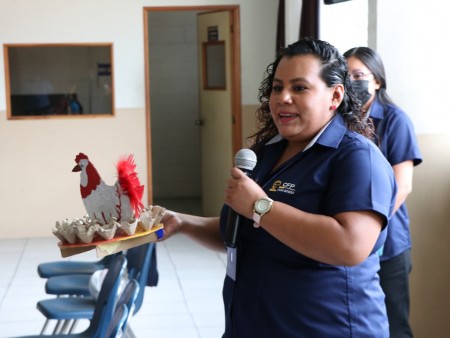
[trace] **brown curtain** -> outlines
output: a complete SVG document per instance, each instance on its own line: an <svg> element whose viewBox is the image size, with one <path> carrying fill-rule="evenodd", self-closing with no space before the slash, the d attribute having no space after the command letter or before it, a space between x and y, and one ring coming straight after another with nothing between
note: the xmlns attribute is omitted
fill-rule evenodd
<svg viewBox="0 0 450 338"><path fill-rule="evenodd" d="M318 38L319 32L319 0L302 0L302 8L300 26L300 31L299 38L307 37Z"/></svg>
<svg viewBox="0 0 450 338"><path fill-rule="evenodd" d="M276 55L277 55L279 51L285 47L285 1L283 0L279 0L278 11L277 29L276 44Z"/></svg>

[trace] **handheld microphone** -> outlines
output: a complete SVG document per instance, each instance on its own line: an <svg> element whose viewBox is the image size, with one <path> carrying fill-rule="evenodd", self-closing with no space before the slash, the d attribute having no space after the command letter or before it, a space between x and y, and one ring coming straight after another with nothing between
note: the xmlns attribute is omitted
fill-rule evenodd
<svg viewBox="0 0 450 338"><path fill-rule="evenodd" d="M240 219L240 215L231 208L230 207L228 215L226 233L225 245L230 248L236 248L239 229ZM245 148L238 151L235 156L235 166L240 169L249 177L257 162L257 157L255 153L249 149Z"/></svg>

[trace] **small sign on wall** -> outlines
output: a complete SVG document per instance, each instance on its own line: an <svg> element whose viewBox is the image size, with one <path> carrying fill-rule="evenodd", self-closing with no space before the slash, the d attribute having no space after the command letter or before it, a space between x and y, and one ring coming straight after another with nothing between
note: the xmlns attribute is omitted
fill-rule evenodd
<svg viewBox="0 0 450 338"><path fill-rule="evenodd" d="M219 37L218 30L218 26L209 26L208 29L208 42L214 41L218 41Z"/></svg>
<svg viewBox="0 0 450 338"><path fill-rule="evenodd" d="M109 63L98 63L97 68L97 72L98 76L111 76L111 64Z"/></svg>

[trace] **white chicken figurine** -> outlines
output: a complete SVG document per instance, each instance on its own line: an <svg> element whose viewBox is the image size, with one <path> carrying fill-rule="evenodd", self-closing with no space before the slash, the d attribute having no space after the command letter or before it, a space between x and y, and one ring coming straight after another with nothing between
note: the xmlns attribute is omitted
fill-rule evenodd
<svg viewBox="0 0 450 338"><path fill-rule="evenodd" d="M143 207L141 200L143 195L144 186L140 184L139 180L135 171L135 165L133 156L131 155L120 158L116 166L117 167L118 179L112 187L104 183L96 169L85 154L79 152L74 161L78 164L73 168L72 172L80 172L80 189L82 198L88 215L92 220L96 220L103 224L107 224L113 216L119 222L124 221L128 221L134 218L138 218Z"/></svg>

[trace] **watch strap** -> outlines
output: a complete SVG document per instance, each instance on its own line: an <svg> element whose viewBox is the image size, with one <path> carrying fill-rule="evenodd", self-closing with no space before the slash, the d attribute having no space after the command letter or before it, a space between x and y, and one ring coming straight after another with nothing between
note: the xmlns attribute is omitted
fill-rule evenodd
<svg viewBox="0 0 450 338"><path fill-rule="evenodd" d="M261 215L257 214L259 213L254 212L252 217L254 222L253 225L256 228L260 227L260 223L259 225L261 219Z"/></svg>

